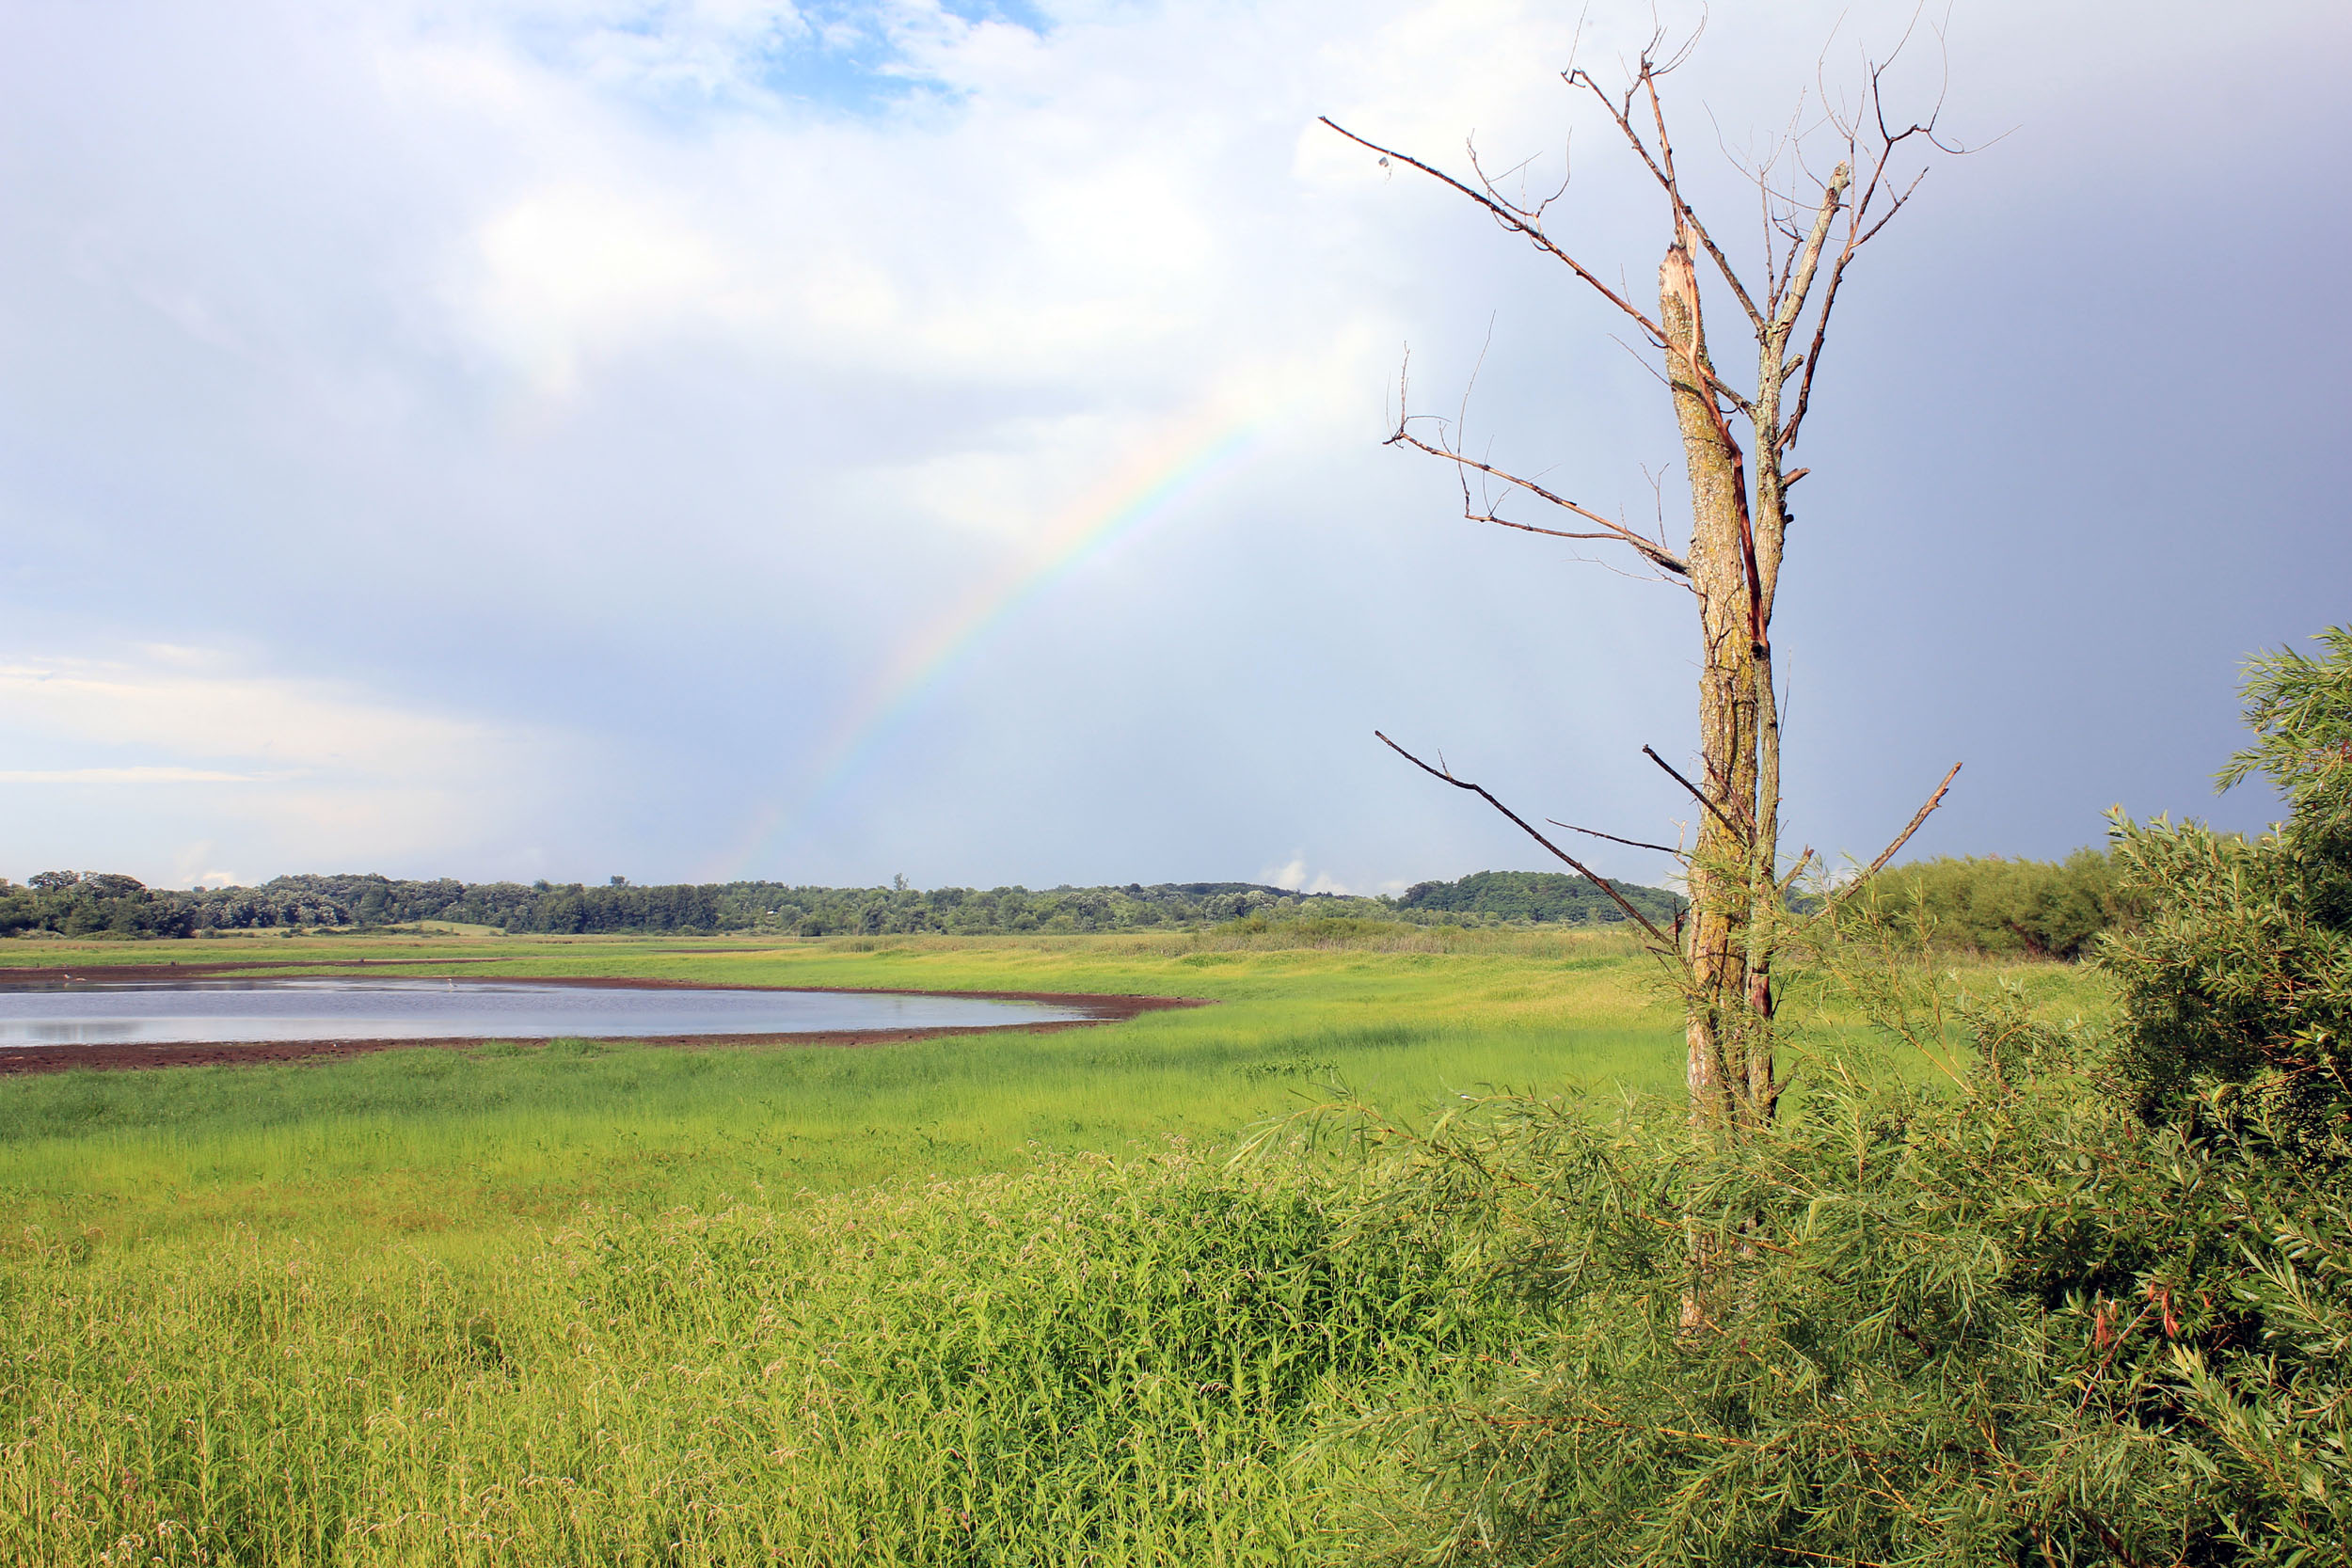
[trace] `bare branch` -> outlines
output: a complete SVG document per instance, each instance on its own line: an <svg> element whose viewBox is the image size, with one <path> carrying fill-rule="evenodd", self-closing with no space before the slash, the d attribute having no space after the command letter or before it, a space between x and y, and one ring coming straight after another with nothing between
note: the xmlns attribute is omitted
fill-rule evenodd
<svg viewBox="0 0 2352 1568"><path fill-rule="evenodd" d="M1857 876L1825 898L1820 908L1804 923L1807 927L1830 916L1856 891L1861 888L1897 854L1940 804L1963 764L1955 762L1932 794L1896 838Z"/></svg>
<svg viewBox="0 0 2352 1568"><path fill-rule="evenodd" d="M1487 193L1480 191L1424 162L1361 137L1322 116L1318 120L1346 138L1385 157L1422 171L1486 208L1504 229L1523 234L1540 249L1555 258L1662 343L1663 336L1654 322L1547 236L1537 218Z"/></svg>
<svg viewBox="0 0 2352 1568"><path fill-rule="evenodd" d="M1817 319L1814 336L1804 357L1804 372L1795 404L1777 437L1777 450L1784 452L1792 448L1806 412L1831 315L1847 268L1854 252L1855 245L1851 240L1833 265Z"/></svg>
<svg viewBox="0 0 2352 1568"><path fill-rule="evenodd" d="M1635 77L1634 90L1646 90L1659 135L1659 152L1655 156L1630 120L1630 90L1624 106L1612 99L1587 71L1578 70L1565 77L1571 86L1584 86L1598 100L1669 198L1679 227L1688 229L1710 257L1755 326L1760 330L1766 321L1729 262L1680 192L1673 166L1673 154L1654 81L1660 71L1645 55Z"/></svg>
<svg viewBox="0 0 2352 1568"><path fill-rule="evenodd" d="M1556 819L1545 818L1552 825L1573 832L1599 838L1629 847L1642 848L1679 856L1682 852L1679 848L1624 838L1599 831L1587 829L1561 822Z"/></svg>
<svg viewBox="0 0 2352 1568"><path fill-rule="evenodd" d="M1645 745L1642 750L1652 761L1678 783L1728 831L1744 841L1749 835L1730 819L1712 799L1657 753L1650 746Z"/></svg>
<svg viewBox="0 0 2352 1568"><path fill-rule="evenodd" d="M1457 779L1442 768L1435 768L1405 750L1384 734L1375 730L1375 737L1418 768L1454 787L1475 793L1615 903L1630 918L1640 925L1665 952L1677 952L1672 941L1614 887L1547 838L1481 785Z"/></svg>
<svg viewBox="0 0 2352 1568"><path fill-rule="evenodd" d="M1963 154L1969 149L1944 141L1936 130L1943 107L1941 93L1929 118L1896 133L1886 122L1881 83L1890 60L1869 66L1864 102L1851 119L1833 112L1832 120L1848 140L1849 157L1842 165L1851 185L1861 145L1864 115L1875 125L1878 138L1867 179L1848 207L1847 236L1831 269L1817 319L1795 405L1774 440L1775 451L1785 451L1793 446L1805 415L1832 313L1848 266L1861 246L1875 237L1911 199L1927 172L1922 168L1875 218L1871 214L1882 191L1886 190L1888 171L1898 148L1916 137L1946 154ZM1894 54L1899 55L1911 35L1908 29Z"/></svg>
<svg viewBox="0 0 2352 1568"><path fill-rule="evenodd" d="M1567 539L1606 539L1627 544L1658 566L1688 578L1688 563L1661 546L1624 525L1554 493L1541 485L1466 455L1443 445L1426 442L1401 426L1386 444L1404 444L1468 468L1476 469L1598 525L1605 532L1567 531L1545 529L1473 511L1466 505L1466 516L1525 531Z"/></svg>
<svg viewBox="0 0 2352 1568"><path fill-rule="evenodd" d="M1533 221L1540 223L1544 213L1565 194L1572 177L1569 159L1564 151L1564 173L1562 181L1549 196L1536 200L1533 206L1523 206L1524 193L1518 202L1503 197L1493 178L1486 174L1477 155L1473 138L1466 138L1465 150L1484 190L1504 205ZM1536 154L1503 171L1504 179L1518 174L1523 194L1525 186L1525 171L1534 161Z"/></svg>
<svg viewBox="0 0 2352 1568"><path fill-rule="evenodd" d="M1918 810L1899 834L1874 859L1855 881L1865 880L1882 869L1919 829L1941 803L1952 782L1963 765L1956 762L1943 779L1933 793Z"/></svg>

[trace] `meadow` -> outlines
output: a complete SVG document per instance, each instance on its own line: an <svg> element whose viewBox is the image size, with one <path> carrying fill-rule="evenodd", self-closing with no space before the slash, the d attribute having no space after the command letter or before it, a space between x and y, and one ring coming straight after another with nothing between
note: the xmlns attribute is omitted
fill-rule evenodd
<svg viewBox="0 0 2352 1568"><path fill-rule="evenodd" d="M1185 995L1216 1002L1090 1029L954 1037L874 1048L638 1046L584 1042L390 1052L342 1060L0 1080L1 1553L37 1562L1119 1563L1337 1561L1391 1544L1385 1459L1348 1435L1396 1378L1508 1354L1510 1312L1465 1286L1452 1244L1407 1215L1353 1204L1345 1148L1231 1160L1242 1136L1342 1091L1420 1116L1489 1086L1585 1095L1602 1116L1623 1092L1675 1092L1681 1075L1678 1014L1630 944L1609 934L1308 923L1148 936L718 941L386 937L126 944L7 943L0 963L456 958L477 974L626 974L739 983ZM2056 1010L2098 1003L2088 975L2048 964L1993 969ZM1815 1037L1834 1044L1851 1023L1825 1013Z"/></svg>

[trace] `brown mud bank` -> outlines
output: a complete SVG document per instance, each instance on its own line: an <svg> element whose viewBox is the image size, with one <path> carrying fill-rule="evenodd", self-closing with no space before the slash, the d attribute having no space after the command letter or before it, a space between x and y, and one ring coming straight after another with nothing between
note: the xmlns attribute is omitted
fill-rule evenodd
<svg viewBox="0 0 2352 1568"><path fill-rule="evenodd" d="M1149 1012L1214 1005L1215 999L1121 994L806 986L768 986L648 977L530 975L472 977L470 984L514 983L606 989L773 991L914 996L1036 1003L1084 1009L1086 1018L1035 1022L899 1029L617 1037L607 1043L683 1047L872 1047L924 1039L1009 1032L1052 1033L1124 1022ZM122 1070L324 1059L397 1049L476 1049L491 1045L542 1047L561 1037L508 1037L0 1047L0 1077L76 1069ZM446 973L450 960L374 960L333 962L269 961L231 963L0 968L0 981L111 981L231 977L261 968L404 970L419 972L408 977L431 978Z"/></svg>

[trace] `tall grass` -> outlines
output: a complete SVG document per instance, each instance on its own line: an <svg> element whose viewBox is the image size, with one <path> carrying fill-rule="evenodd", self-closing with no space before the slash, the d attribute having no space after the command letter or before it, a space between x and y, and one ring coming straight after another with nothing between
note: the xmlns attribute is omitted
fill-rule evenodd
<svg viewBox="0 0 2352 1568"><path fill-rule="evenodd" d="M1311 1183L1226 1173L1180 1151L1147 1160L1052 1160L1023 1173L637 1217L593 1206L509 1259L464 1264L401 1248L353 1255L242 1228L135 1258L56 1239L19 1252L8 1270L8 1381L0 1409L0 1543L22 1561L216 1563L1310 1563L1339 1560L1348 1506L1324 1464L1292 1457L1308 1433L1398 1370L1475 1339L1435 1252L1402 1232L1339 1236L1327 1194Z"/></svg>
<svg viewBox="0 0 2352 1568"><path fill-rule="evenodd" d="M1344 1169L1304 1163L1231 1171L1217 1151L1244 1128L1341 1085L1406 1109L1484 1086L1673 1085L1680 1031L1631 950L1610 936L1430 928L1359 931L1300 922L1288 928L1093 939L851 939L751 949L686 942L370 941L367 956L498 957L471 973L628 974L756 983L1186 994L1220 1004L1058 1035L1014 1032L863 1050L592 1045L397 1052L321 1063L0 1080L0 1560L47 1563L1316 1563L1342 1560L1375 1512L1358 1494L1379 1463L1347 1449L1345 1421L1419 1367L1477 1364L1510 1337L1494 1306L1456 1295L1443 1257L1403 1221L1348 1228ZM201 957L342 958L352 944L206 942ZM157 944L105 950L104 961L187 953ZM2078 986L2043 977L2054 1006Z"/></svg>

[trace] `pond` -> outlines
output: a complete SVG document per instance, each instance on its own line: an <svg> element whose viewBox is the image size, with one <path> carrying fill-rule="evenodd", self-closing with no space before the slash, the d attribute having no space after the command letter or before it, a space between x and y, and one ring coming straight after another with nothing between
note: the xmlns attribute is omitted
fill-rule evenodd
<svg viewBox="0 0 2352 1568"><path fill-rule="evenodd" d="M1075 1022L1096 1016L1081 1006L923 994L637 987L460 978L307 976L252 979L0 981L0 1047L347 1040L686 1037L913 1030Z"/></svg>

